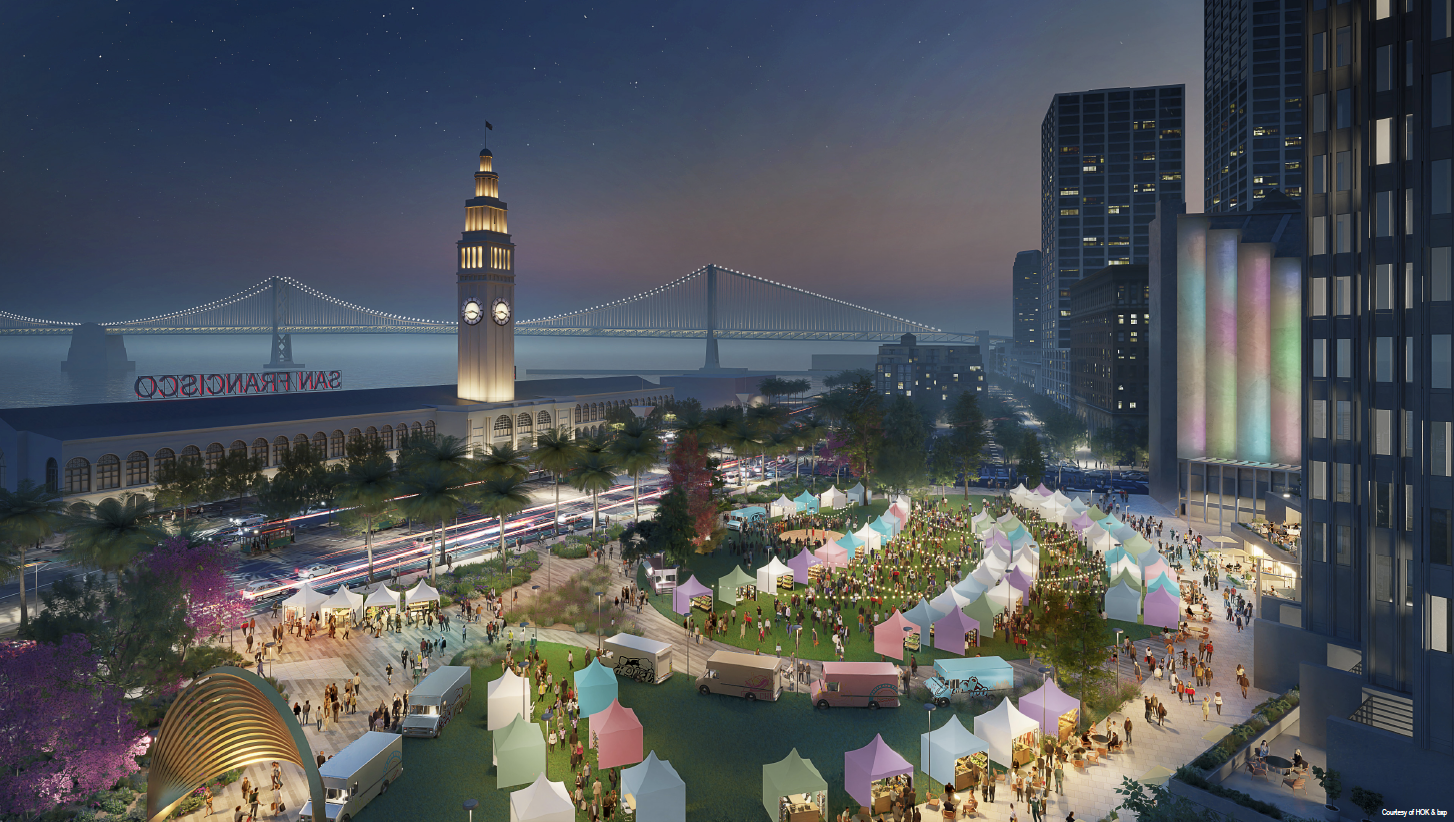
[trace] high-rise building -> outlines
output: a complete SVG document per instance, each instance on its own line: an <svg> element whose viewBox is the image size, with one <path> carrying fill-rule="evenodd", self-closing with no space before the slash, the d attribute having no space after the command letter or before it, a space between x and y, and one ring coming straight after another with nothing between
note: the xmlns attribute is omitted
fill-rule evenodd
<svg viewBox="0 0 1454 822"><path fill-rule="evenodd" d="M920 345L914 334L904 334L897 344L880 345L875 370L879 391L885 395L903 395L941 402L949 400L960 391L971 391L981 395L986 389L983 352L988 342L988 336L981 337L985 342L980 345Z"/></svg>
<svg viewBox="0 0 1454 822"><path fill-rule="evenodd" d="M1309 0L1305 8L1307 100L1307 266L1303 300L1302 381L1304 464L1301 560L1304 592L1299 615L1256 621L1256 672L1259 687L1278 689L1294 683L1317 700L1301 706L1301 740L1326 749L1327 767L1383 794L1385 809L1449 802L1454 749L1454 466L1454 378L1451 374L1451 335L1454 331L1450 257L1454 236L1451 65L1454 61L1450 0Z"/></svg>
<svg viewBox="0 0 1454 822"><path fill-rule="evenodd" d="M514 246L508 232L506 204L498 198L498 176L492 169L492 153L486 148L479 154L479 168L475 175L475 197L466 200L466 227L457 245L457 283L460 314L458 337L458 395L461 399L482 402L510 402L515 396L513 312L514 308Z"/></svg>
<svg viewBox="0 0 1454 822"><path fill-rule="evenodd" d="M1298 201L1303 195L1303 0L1204 0L1205 117L1204 121L1205 209L1206 214L1250 209L1254 202L1277 190Z"/></svg>
<svg viewBox="0 0 1454 822"><path fill-rule="evenodd" d="M1012 344L1018 346L1039 346L1039 337L1037 331L1040 323L1039 308L1041 283L1040 276L1041 250L1020 251L1015 257L1012 274L1012 293L1014 316L1012 334Z"/></svg>
<svg viewBox="0 0 1454 822"><path fill-rule="evenodd" d="M1109 265L1070 286L1071 369L1073 410L1092 432L1109 429L1137 435L1147 423L1149 330L1150 313L1147 265Z"/></svg>
<svg viewBox="0 0 1454 822"><path fill-rule="evenodd" d="M1180 198L1183 190L1184 162L1183 124L1184 85L1165 86L1107 89L1055 95L1042 124L1042 190L1040 344L1043 348L1041 391L1067 408L1071 406L1069 351L1069 286L1084 274L1111 265L1148 262L1147 225L1154 217L1156 199L1165 194Z"/></svg>

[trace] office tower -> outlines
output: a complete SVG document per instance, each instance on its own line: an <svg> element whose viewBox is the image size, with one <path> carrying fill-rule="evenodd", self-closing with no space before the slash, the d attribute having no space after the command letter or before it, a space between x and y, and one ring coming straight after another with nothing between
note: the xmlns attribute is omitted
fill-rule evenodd
<svg viewBox="0 0 1454 822"><path fill-rule="evenodd" d="M919 345L914 334L904 334L897 344L880 345L875 367L879 391L885 395L901 395L924 398L930 401L946 402L962 391L971 391L981 395L986 389L983 353L987 345L988 335L981 336L982 343L978 345Z"/></svg>
<svg viewBox="0 0 1454 822"><path fill-rule="evenodd" d="M1298 201L1305 190L1302 160L1303 119L1302 0L1205 0L1204 58L1205 70L1204 128L1205 210L1207 214L1250 209L1254 203L1277 190Z"/></svg>
<svg viewBox="0 0 1454 822"><path fill-rule="evenodd" d="M1109 265L1147 263L1147 225L1154 216L1155 202L1161 196L1182 197L1184 168L1183 127L1184 85L1107 89L1055 95L1042 124L1042 192L1040 341L1043 359L1040 390L1067 408L1071 406L1069 351L1069 286L1084 274Z"/></svg>
<svg viewBox="0 0 1454 822"><path fill-rule="evenodd" d="M1386 809L1448 803L1454 762L1454 659L1450 623L1454 596L1454 471L1454 398L1451 394L1451 335L1454 331L1449 249L1454 240L1452 208L1451 61L1454 57L1449 0L1372 0L1338 3L1309 0L1305 10L1308 117L1307 278L1304 292L1303 389L1304 473L1302 555L1304 590L1299 630L1265 619L1257 621L1256 673L1260 688L1296 683L1317 701L1302 703L1301 739L1326 748L1328 767L1342 770L1346 780L1381 791Z"/></svg>
<svg viewBox="0 0 1454 822"><path fill-rule="evenodd" d="M1014 316L1011 342L1016 346L1037 346L1038 340L1040 285L1040 272L1041 252L1037 250L1021 251L1016 255L1012 273L1012 293Z"/></svg>
<svg viewBox="0 0 1454 822"><path fill-rule="evenodd" d="M1110 429L1138 439L1147 422L1148 404L1149 298L1147 265L1110 265L1070 285L1071 362L1073 409L1091 432Z"/></svg>

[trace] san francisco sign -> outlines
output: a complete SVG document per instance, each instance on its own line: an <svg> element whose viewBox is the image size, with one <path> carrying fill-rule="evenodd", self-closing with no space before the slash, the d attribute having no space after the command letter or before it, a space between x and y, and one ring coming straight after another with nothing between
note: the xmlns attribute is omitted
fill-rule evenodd
<svg viewBox="0 0 1454 822"><path fill-rule="evenodd" d="M185 399L230 396L285 394L337 390L341 388L341 371L271 371L254 373L226 373L143 376L136 378L134 389L137 398L142 400Z"/></svg>

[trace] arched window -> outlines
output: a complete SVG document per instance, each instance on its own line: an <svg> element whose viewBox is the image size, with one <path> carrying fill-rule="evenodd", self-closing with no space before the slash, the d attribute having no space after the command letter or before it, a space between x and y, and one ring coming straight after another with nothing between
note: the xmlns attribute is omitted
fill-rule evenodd
<svg viewBox="0 0 1454 822"><path fill-rule="evenodd" d="M220 461L224 453L223 446L219 443L214 442L208 446L205 456L204 466L209 470L215 469Z"/></svg>
<svg viewBox="0 0 1454 822"><path fill-rule="evenodd" d="M67 463L65 471L65 494L72 494L89 493L91 486L91 469L89 461L81 457L75 457Z"/></svg>
<svg viewBox="0 0 1454 822"><path fill-rule="evenodd" d="M176 459L175 452L169 448L162 448L155 454L155 470L160 474L175 464Z"/></svg>
<svg viewBox="0 0 1454 822"><path fill-rule="evenodd" d="M574 409L574 424L578 425L583 422L582 409L582 405L577 404Z"/></svg>
<svg viewBox="0 0 1454 822"><path fill-rule="evenodd" d="M537 427L543 431L552 427L552 418L550 413L546 411L540 411L537 417Z"/></svg>
<svg viewBox="0 0 1454 822"><path fill-rule="evenodd" d="M394 450L394 431L392 427L385 425L379 430L379 436L385 451L390 451Z"/></svg>
<svg viewBox="0 0 1454 822"><path fill-rule="evenodd" d="M322 431L314 433L311 447L316 457L323 459L327 459L328 449L328 436Z"/></svg>
<svg viewBox="0 0 1454 822"><path fill-rule="evenodd" d="M493 427L493 439L507 439L511 437L512 429L511 420L508 415L500 415L495 421Z"/></svg>
<svg viewBox="0 0 1454 822"><path fill-rule="evenodd" d="M336 429L329 439L328 458L341 458L344 454L345 445L344 434L341 429Z"/></svg>
<svg viewBox="0 0 1454 822"><path fill-rule="evenodd" d="M119 457L113 454L103 455L97 462L96 469L96 484L97 490L107 490L119 488L121 479L121 465Z"/></svg>
<svg viewBox="0 0 1454 822"><path fill-rule="evenodd" d="M365 430L364 435L370 443L379 442L379 434L377 428L373 426L370 426Z"/></svg>
<svg viewBox="0 0 1454 822"><path fill-rule="evenodd" d="M128 455L126 466L126 485L130 487L149 484L149 457L145 452L137 450Z"/></svg>
<svg viewBox="0 0 1454 822"><path fill-rule="evenodd" d="M417 421L415 421L410 428L412 435L418 436L422 436L424 432L423 426Z"/></svg>
<svg viewBox="0 0 1454 822"><path fill-rule="evenodd" d="M519 414L516 420L516 428L519 433L528 433L533 431L533 421L530 414L527 412Z"/></svg>
<svg viewBox="0 0 1454 822"><path fill-rule="evenodd" d="M245 457L247 455L248 449L247 443L241 440L235 440L228 449L228 453L231 455L241 455Z"/></svg>
<svg viewBox="0 0 1454 822"><path fill-rule="evenodd" d="M254 440L252 447L251 454L252 459L257 462L259 468L268 467L269 444L267 439L261 437ZM283 437L283 441L286 445L287 440Z"/></svg>
<svg viewBox="0 0 1454 822"><path fill-rule="evenodd" d="M347 442L350 444L357 444L362 438L363 435L359 428L351 428L347 437Z"/></svg>
<svg viewBox="0 0 1454 822"><path fill-rule="evenodd" d="M401 449L403 448L405 442L409 435L409 428L404 424L400 423L395 428L397 440L397 447Z"/></svg>
<svg viewBox="0 0 1454 822"><path fill-rule="evenodd" d="M434 438L436 431L435 423L433 420L429 420L424 423L424 432L427 437Z"/></svg>
<svg viewBox="0 0 1454 822"><path fill-rule="evenodd" d="M185 447L179 456L180 460L193 462L201 464L202 460L202 452L196 445L190 445Z"/></svg>
<svg viewBox="0 0 1454 822"><path fill-rule="evenodd" d="M288 438L280 435L274 439L272 453L272 464L279 467L283 462L290 450L290 442ZM303 444L307 444L307 438L303 435L299 435Z"/></svg>
<svg viewBox="0 0 1454 822"><path fill-rule="evenodd" d="M53 493L59 493L59 472L57 462L54 458L47 458L45 484L47 490Z"/></svg>

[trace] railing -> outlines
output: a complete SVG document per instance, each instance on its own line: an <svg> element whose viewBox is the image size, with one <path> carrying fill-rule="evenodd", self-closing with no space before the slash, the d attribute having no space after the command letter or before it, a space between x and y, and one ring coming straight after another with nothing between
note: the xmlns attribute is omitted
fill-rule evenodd
<svg viewBox="0 0 1454 822"><path fill-rule="evenodd" d="M1354 721L1411 738L1414 730L1412 702L1375 693L1370 693L1365 700L1349 718ZM1354 667L1354 673L1361 672L1362 662Z"/></svg>

